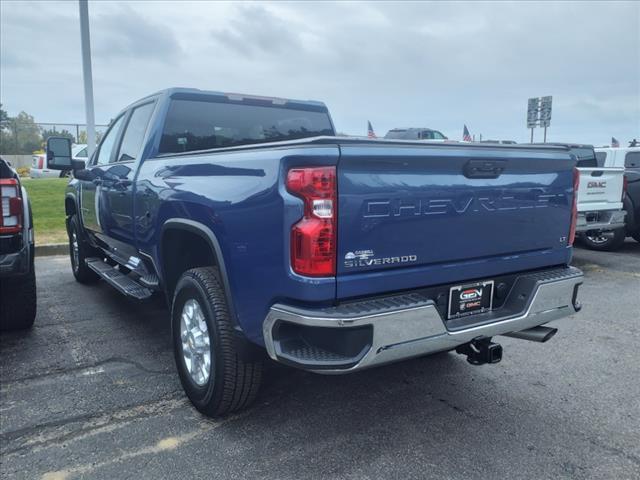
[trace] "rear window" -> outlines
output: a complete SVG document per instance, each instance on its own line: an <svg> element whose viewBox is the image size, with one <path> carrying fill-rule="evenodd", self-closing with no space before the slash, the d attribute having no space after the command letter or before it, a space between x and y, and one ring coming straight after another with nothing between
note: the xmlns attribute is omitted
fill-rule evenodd
<svg viewBox="0 0 640 480"><path fill-rule="evenodd" d="M390 130L385 136L385 138L390 139L404 139L408 138L408 135L406 130Z"/></svg>
<svg viewBox="0 0 640 480"><path fill-rule="evenodd" d="M577 157L577 167L590 168L597 168L598 166L594 150L591 148L584 147L580 148L571 148L570 153Z"/></svg>
<svg viewBox="0 0 640 480"><path fill-rule="evenodd" d="M325 108L312 106L308 108L271 105L255 105L247 103L233 103L213 101L206 99L173 99L169 107L160 144L159 153L175 153L268 142L280 141L334 134L328 113Z"/></svg>
<svg viewBox="0 0 640 480"><path fill-rule="evenodd" d="M604 167L606 161L607 153L608 152L596 152L596 156L597 164L598 167Z"/></svg>
<svg viewBox="0 0 640 480"><path fill-rule="evenodd" d="M625 157L625 167L630 168L640 168L640 152L628 152Z"/></svg>

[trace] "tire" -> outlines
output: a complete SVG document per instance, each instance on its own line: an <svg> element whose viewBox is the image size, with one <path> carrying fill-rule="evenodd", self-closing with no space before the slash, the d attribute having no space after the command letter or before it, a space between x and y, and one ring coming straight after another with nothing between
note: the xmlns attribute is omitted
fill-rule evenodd
<svg viewBox="0 0 640 480"><path fill-rule="evenodd" d="M640 230L637 231L631 234L632 238L638 242L640 243Z"/></svg>
<svg viewBox="0 0 640 480"><path fill-rule="evenodd" d="M221 416L244 408L251 404L256 396L260 385L262 370L262 362L246 362L239 355L236 349L234 338L234 332L224 291L215 268L205 267L188 270L180 278L177 284L172 304L172 333L176 365L182 385L189 399L199 412L212 417ZM206 368L197 368L196 365L206 365L206 355L207 351L209 355L209 369L208 376L204 374ZM205 320L206 328L202 324L202 320L190 324L198 326L190 329L188 323L198 318ZM200 354L190 355L194 345L198 346ZM188 336L185 332L197 331L197 335ZM194 318L189 320L189 310ZM210 341L202 341L204 336ZM201 335L205 329L207 334ZM189 373L190 367L194 373Z"/></svg>
<svg viewBox="0 0 640 480"><path fill-rule="evenodd" d="M72 270L75 278L79 283L86 284L96 283L99 278L97 274L86 265L85 259L96 255L95 251L85 240L80 230L79 223L76 213L70 217L68 230L69 240L69 251Z"/></svg>
<svg viewBox="0 0 640 480"><path fill-rule="evenodd" d="M619 249L623 244L626 237L626 233L624 228L620 228L612 231L613 232L604 232L604 236L601 232L593 231L588 231L583 234L581 238L582 243L588 248L592 250L603 251L613 251Z"/></svg>
<svg viewBox="0 0 640 480"><path fill-rule="evenodd" d="M26 276L4 278L0 283L0 329L5 330L22 330L32 328L36 315L37 305L36 282L35 270L32 263L30 272Z"/></svg>

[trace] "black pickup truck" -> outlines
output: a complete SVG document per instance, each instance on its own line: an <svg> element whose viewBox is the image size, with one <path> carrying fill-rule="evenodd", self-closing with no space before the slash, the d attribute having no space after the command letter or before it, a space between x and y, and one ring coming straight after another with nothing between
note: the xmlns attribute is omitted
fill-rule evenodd
<svg viewBox="0 0 640 480"><path fill-rule="evenodd" d="M33 325L36 314L36 280L34 266L34 238L31 208L26 190L21 185L19 177L7 162L0 157L0 318L0 328L4 330L23 329L29 328Z"/></svg>

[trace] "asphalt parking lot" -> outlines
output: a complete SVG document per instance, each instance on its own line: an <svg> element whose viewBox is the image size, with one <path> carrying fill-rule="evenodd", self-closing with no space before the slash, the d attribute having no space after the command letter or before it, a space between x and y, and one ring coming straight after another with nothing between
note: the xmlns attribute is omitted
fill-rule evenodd
<svg viewBox="0 0 640 480"><path fill-rule="evenodd" d="M580 314L557 323L561 332L546 345L499 337L505 351L501 364L472 367L459 354L441 354L346 376L325 377L270 364L256 404L249 411L221 420L207 420L193 409L184 396L175 371L168 328L168 312L160 301L138 304L127 301L105 284L85 288L74 281L67 257L37 258L38 314L34 329L27 334L3 334L0 345L0 471L2 478L55 479L88 478L270 478L289 479L312 478L640 478L640 307L640 244L629 240L619 253L602 253L576 249L574 264L587 273L580 295L585 308Z"/></svg>

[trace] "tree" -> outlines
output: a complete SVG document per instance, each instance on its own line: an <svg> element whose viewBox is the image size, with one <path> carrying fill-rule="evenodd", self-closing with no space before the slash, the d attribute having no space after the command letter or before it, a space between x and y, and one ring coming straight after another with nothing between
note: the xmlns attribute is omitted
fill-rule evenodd
<svg viewBox="0 0 640 480"><path fill-rule="evenodd" d="M29 154L41 148L42 140L39 128L35 122L32 116L22 111L15 117L8 117L1 132L0 141L0 154Z"/></svg>
<svg viewBox="0 0 640 480"><path fill-rule="evenodd" d="M86 144L88 143L86 130L81 130L79 134L77 142L79 144ZM104 133L100 131L96 131L96 144L100 144L99 143Z"/></svg>
<svg viewBox="0 0 640 480"><path fill-rule="evenodd" d="M2 105L0 102L0 131L3 131L8 128L8 124L9 118L8 113L4 110L2 109Z"/></svg>
<svg viewBox="0 0 640 480"><path fill-rule="evenodd" d="M65 137L71 139L72 143L76 143L74 135L66 129L62 129L61 131L56 131L55 127L49 130L45 129L42 131L42 135L43 143L46 143L47 139L52 136Z"/></svg>

